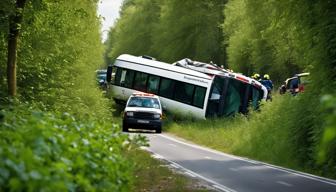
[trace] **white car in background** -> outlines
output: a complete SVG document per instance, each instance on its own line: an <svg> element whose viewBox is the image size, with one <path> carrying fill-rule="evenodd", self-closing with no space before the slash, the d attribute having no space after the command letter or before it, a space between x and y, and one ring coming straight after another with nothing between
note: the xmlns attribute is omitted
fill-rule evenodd
<svg viewBox="0 0 336 192"><path fill-rule="evenodd" d="M146 129L155 130L157 134L162 132L162 109L159 97L153 94L144 93L140 92L136 92L131 95L128 100L124 111L123 124L123 132L127 132L129 128L138 129Z"/></svg>

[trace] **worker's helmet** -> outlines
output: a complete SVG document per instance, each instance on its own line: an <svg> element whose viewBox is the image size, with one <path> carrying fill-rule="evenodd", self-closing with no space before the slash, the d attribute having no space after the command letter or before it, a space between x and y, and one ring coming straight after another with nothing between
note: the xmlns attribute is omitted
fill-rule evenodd
<svg viewBox="0 0 336 192"><path fill-rule="evenodd" d="M261 77L260 76L258 73L255 73L252 77L257 80Z"/></svg>
<svg viewBox="0 0 336 192"><path fill-rule="evenodd" d="M265 74L264 76L264 80L265 79L269 80L270 78L271 77L267 74Z"/></svg>

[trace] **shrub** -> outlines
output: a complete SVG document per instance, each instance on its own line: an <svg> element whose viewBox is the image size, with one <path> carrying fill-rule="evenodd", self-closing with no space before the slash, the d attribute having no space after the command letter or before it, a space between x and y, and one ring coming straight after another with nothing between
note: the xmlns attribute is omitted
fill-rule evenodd
<svg viewBox="0 0 336 192"><path fill-rule="evenodd" d="M78 120L73 116L67 113L54 114L35 111L21 107L14 110L2 110L3 117L0 121L0 191L128 191L131 180L130 165L121 154L124 148L124 144L128 137L117 132L117 126L112 127L105 123L94 119Z"/></svg>

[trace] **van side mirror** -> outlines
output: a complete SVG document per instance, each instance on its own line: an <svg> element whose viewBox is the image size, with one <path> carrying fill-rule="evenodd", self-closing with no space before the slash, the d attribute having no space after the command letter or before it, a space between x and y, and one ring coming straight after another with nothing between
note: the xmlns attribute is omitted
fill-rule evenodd
<svg viewBox="0 0 336 192"><path fill-rule="evenodd" d="M111 82L112 74L112 67L110 64L107 69L106 77L106 81L110 83Z"/></svg>

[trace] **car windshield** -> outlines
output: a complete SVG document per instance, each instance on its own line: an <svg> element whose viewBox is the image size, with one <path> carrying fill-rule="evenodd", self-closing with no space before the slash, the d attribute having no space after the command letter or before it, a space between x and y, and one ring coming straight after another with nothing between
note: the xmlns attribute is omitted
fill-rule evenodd
<svg viewBox="0 0 336 192"><path fill-rule="evenodd" d="M301 76L300 78L300 82L301 84L305 84L309 83L309 76Z"/></svg>
<svg viewBox="0 0 336 192"><path fill-rule="evenodd" d="M106 73L108 73L104 70L98 70L96 71L97 75L98 76L96 76L98 80L106 80Z"/></svg>
<svg viewBox="0 0 336 192"><path fill-rule="evenodd" d="M157 98L143 97L131 97L129 101L127 106L130 107L138 107L151 108L160 109L160 107L159 102Z"/></svg>

